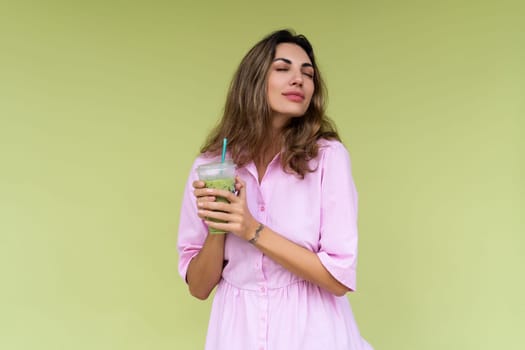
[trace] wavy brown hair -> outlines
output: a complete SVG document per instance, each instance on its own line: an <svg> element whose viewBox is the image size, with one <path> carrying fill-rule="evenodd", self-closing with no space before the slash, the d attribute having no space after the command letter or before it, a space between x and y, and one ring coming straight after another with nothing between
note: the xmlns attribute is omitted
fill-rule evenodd
<svg viewBox="0 0 525 350"><path fill-rule="evenodd" d="M292 43L301 47L307 54L310 59L314 69L314 92L309 107L303 116L291 119L281 132L281 165L286 172L294 172L304 179L305 172L311 172L315 170L309 168L308 161L318 156L318 149L317 140L322 138L340 140L334 124L325 113L325 101L326 89L316 62L312 46L305 36L296 34L290 30L279 30L270 34L257 43L244 57L234 75L229 88L222 118L209 135L200 152L211 155L221 154L223 138L228 138L228 148L234 161L238 166L242 166L258 157L261 151L271 146L269 134L272 125L271 110L267 97L267 78L269 70L275 55L277 45L284 43Z"/></svg>

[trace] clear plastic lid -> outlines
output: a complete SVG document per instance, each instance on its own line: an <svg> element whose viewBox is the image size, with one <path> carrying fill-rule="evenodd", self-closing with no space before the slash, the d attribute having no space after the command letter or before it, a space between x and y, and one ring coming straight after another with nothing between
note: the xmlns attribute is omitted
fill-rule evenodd
<svg viewBox="0 0 525 350"><path fill-rule="evenodd" d="M217 162L204 164L197 166L197 172L200 180L212 180L226 178L235 178L235 172L236 166L231 159L224 162Z"/></svg>

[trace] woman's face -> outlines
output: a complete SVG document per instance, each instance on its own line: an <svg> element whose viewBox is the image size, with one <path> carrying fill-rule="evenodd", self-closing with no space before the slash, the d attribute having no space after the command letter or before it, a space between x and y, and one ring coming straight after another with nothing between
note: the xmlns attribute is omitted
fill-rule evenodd
<svg viewBox="0 0 525 350"><path fill-rule="evenodd" d="M273 113L273 117L281 119L284 122L293 117L298 117L304 115L310 103L315 88L313 77L315 73L310 59L305 51L298 45L291 43L281 43L276 48L275 56L268 74L267 89L268 102Z"/></svg>

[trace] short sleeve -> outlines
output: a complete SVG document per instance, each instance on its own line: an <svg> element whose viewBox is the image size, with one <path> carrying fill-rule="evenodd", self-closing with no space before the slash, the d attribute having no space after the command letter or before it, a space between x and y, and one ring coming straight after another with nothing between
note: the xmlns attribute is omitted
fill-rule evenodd
<svg viewBox="0 0 525 350"><path fill-rule="evenodd" d="M358 197L351 171L350 157L345 147L340 142L330 142L329 146L324 149L323 159L321 161L321 218L320 243L318 255L322 263L332 276L351 290L356 291L356 277L358 238L357 222L358 206Z"/></svg>
<svg viewBox="0 0 525 350"><path fill-rule="evenodd" d="M178 233L177 246L179 255L178 272L185 281L188 267L193 257L197 255L201 249L207 236L207 227L202 220L198 217L195 198L192 184L197 178L196 172L197 160L193 165L185 187L181 207Z"/></svg>

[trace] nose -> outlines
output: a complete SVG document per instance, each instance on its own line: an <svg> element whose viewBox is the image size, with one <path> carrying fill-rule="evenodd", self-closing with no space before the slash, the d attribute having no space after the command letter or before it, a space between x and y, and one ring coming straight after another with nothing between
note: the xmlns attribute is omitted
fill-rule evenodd
<svg viewBox="0 0 525 350"><path fill-rule="evenodd" d="M291 79L291 85L294 86L298 86L302 87L303 83L303 79L304 79L303 75L301 71L295 71Z"/></svg>

